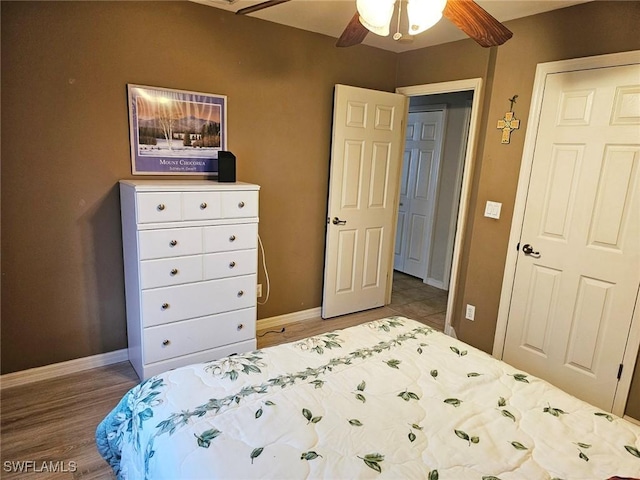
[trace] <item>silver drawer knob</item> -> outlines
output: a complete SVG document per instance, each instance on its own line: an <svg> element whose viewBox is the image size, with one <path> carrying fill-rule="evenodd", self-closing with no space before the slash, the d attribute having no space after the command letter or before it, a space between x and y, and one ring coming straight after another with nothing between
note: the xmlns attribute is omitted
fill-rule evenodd
<svg viewBox="0 0 640 480"><path fill-rule="evenodd" d="M168 346L171 343L170 340L166 339L162 342L163 347L164 346Z"/></svg>
<svg viewBox="0 0 640 480"><path fill-rule="evenodd" d="M176 246L178 242L176 241L178 240L171 240L169 243L170 246L172 247Z"/></svg>
<svg viewBox="0 0 640 480"><path fill-rule="evenodd" d="M170 273L171 276L174 276L178 274L178 269L175 269L175 268L171 270Z"/></svg>
<svg viewBox="0 0 640 480"><path fill-rule="evenodd" d="M238 203L238 208L243 208L245 205L246 204L242 201Z"/></svg>
<svg viewBox="0 0 640 480"><path fill-rule="evenodd" d="M205 209L207 208L207 204L206 202L202 202L200 205L200 209L204 210Z"/></svg>
<svg viewBox="0 0 640 480"><path fill-rule="evenodd" d="M159 204L157 207L157 209L158 211L162 211L166 208L164 204Z"/></svg>
<svg viewBox="0 0 640 480"><path fill-rule="evenodd" d="M232 235L229 237L229 241L232 242L236 240L236 236L234 235Z"/></svg>
<svg viewBox="0 0 640 480"><path fill-rule="evenodd" d="M241 291L238 291L237 295L238 297L242 297L244 295L244 291L243 290L239 290Z"/></svg>
<svg viewBox="0 0 640 480"><path fill-rule="evenodd" d="M231 261L229 264L229 268L234 268L236 265L235 261Z"/></svg>
<svg viewBox="0 0 640 480"><path fill-rule="evenodd" d="M167 303L163 303L161 307L162 310L166 310L171 306Z"/></svg>
<svg viewBox="0 0 640 480"><path fill-rule="evenodd" d="M244 325L242 324L238 324L237 329L239 331L243 329Z"/></svg>

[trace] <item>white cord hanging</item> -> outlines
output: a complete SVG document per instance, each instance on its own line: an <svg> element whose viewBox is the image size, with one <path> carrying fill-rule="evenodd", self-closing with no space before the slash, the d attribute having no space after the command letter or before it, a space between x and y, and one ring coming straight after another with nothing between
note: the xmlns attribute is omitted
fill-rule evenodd
<svg viewBox="0 0 640 480"><path fill-rule="evenodd" d="M261 252L262 258L263 269L265 273L266 287L266 294L263 302L257 301L258 305L263 305L267 303L270 293L270 281L267 269L266 260L264 248L260 237L258 233L258 240Z"/></svg>

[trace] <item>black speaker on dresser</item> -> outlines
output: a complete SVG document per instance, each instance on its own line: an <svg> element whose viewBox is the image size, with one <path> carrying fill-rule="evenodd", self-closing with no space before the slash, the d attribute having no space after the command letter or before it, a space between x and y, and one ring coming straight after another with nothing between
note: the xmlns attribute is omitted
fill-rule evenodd
<svg viewBox="0 0 640 480"><path fill-rule="evenodd" d="M218 156L218 182L236 182L236 158L234 154L228 151L219 151Z"/></svg>

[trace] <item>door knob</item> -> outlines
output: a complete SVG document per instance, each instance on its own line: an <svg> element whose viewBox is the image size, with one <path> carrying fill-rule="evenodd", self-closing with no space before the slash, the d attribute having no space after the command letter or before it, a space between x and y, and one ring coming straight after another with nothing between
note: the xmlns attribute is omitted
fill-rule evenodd
<svg viewBox="0 0 640 480"><path fill-rule="evenodd" d="M336 225L345 225L347 222L345 220L341 220L337 217L334 217L332 221L333 224Z"/></svg>
<svg viewBox="0 0 640 480"><path fill-rule="evenodd" d="M522 248L523 253L526 255L532 256L533 257L538 258L541 256L539 251L534 251L534 248L529 244L525 244Z"/></svg>

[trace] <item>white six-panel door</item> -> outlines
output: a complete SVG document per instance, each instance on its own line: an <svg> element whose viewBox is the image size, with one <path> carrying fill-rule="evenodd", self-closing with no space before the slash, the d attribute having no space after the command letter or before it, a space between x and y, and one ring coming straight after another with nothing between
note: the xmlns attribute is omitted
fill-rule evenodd
<svg viewBox="0 0 640 480"><path fill-rule="evenodd" d="M384 305L390 273L394 241L393 231L395 222L403 136L402 124L406 114L406 96L341 85L336 85L334 99L334 114L328 209L322 313L323 319Z"/></svg>
<svg viewBox="0 0 640 480"><path fill-rule="evenodd" d="M427 278L437 200L440 165L442 153L444 118L444 110L410 113L408 118L400 188L400 197L394 256L394 269L423 279Z"/></svg>
<svg viewBox="0 0 640 480"><path fill-rule="evenodd" d="M633 65L551 74L547 76L540 117L509 312L503 359L517 367L543 378L584 400L611 411L618 380L618 370L622 361L640 286L640 66Z"/></svg>

